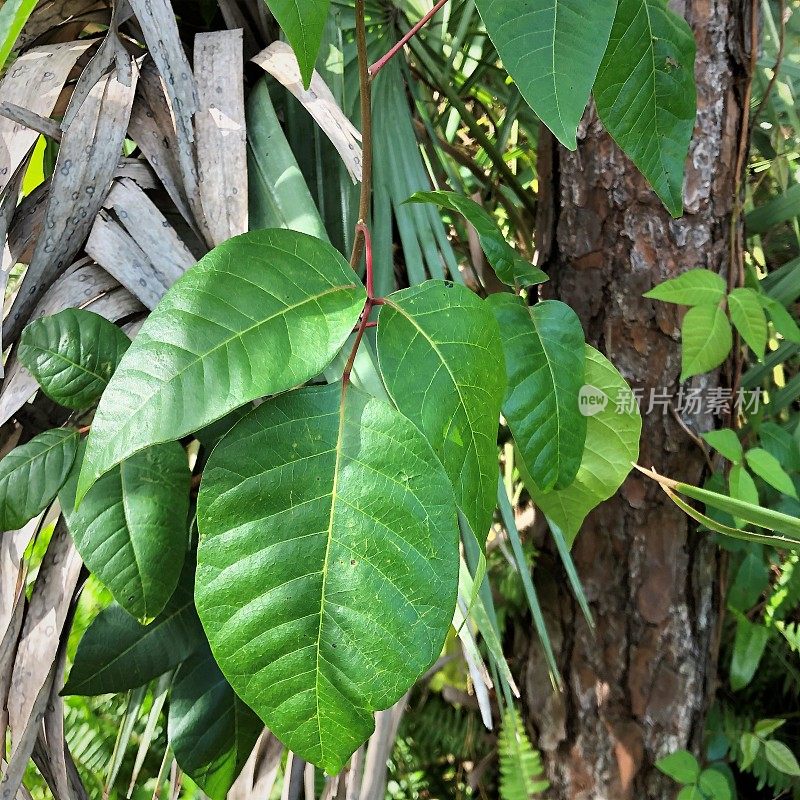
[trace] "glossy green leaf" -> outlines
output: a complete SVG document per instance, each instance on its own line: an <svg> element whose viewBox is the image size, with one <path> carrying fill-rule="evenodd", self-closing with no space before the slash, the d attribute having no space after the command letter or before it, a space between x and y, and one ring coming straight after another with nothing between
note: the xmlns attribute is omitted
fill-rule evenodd
<svg viewBox="0 0 800 800"><path fill-rule="evenodd" d="M633 395L628 385L610 361L593 348L586 345L585 383L607 399L603 409L587 419L587 433L584 454L575 480L566 488L545 493L532 482L526 479L526 484L536 504L546 516L560 527L568 543L572 544L589 512L616 492L624 481L638 457L642 423L641 415L631 399Z"/></svg>
<svg viewBox="0 0 800 800"><path fill-rule="evenodd" d="M736 288L728 295L728 306L732 322L744 340L760 360L764 359L768 336L768 328L767 319L756 292L749 288Z"/></svg>
<svg viewBox="0 0 800 800"><path fill-rule="evenodd" d="M520 255L514 248L509 245L495 221L488 212L477 203L464 195L446 191L433 191L431 192L418 192L411 197L408 202L421 203L431 203L445 209L459 213L472 225L477 233L483 252L499 279L507 285L523 287L542 283L549 280L546 274Z"/></svg>
<svg viewBox="0 0 800 800"><path fill-rule="evenodd" d="M390 295L380 312L377 338L379 365L388 391L398 408L423 432L441 461L455 489L456 500L478 541L484 542L489 530L495 505L497 469L496 444L500 410L506 388L505 365L499 330L490 306L466 288L438 281L430 281Z"/></svg>
<svg viewBox="0 0 800 800"><path fill-rule="evenodd" d="M584 111L608 43L617 0L475 0L478 11L508 73L514 80L521 94L538 116L567 148L576 150L576 131Z"/></svg>
<svg viewBox="0 0 800 800"><path fill-rule="evenodd" d="M656 286L643 296L647 298L686 306L707 305L717 304L723 300L726 294L726 285L724 280L719 274L703 269L694 269L683 273Z"/></svg>
<svg viewBox="0 0 800 800"><path fill-rule="evenodd" d="M697 782L700 775L700 766L697 760L693 754L685 750L678 750L658 760L655 765L657 769L679 783L690 784Z"/></svg>
<svg viewBox="0 0 800 800"><path fill-rule="evenodd" d="M177 586L189 542L188 521L191 476L186 453L179 443L173 442L151 447L134 455L101 477L92 487L77 510L74 505L80 460L59 496L68 527L84 563L106 586L124 609L142 621L152 620L163 610Z"/></svg>
<svg viewBox="0 0 800 800"><path fill-rule="evenodd" d="M79 443L79 435L76 429L53 429L42 433L8 453L0 462L0 531L13 531L21 528L51 504L66 480L74 463Z"/></svg>
<svg viewBox="0 0 800 800"><path fill-rule="evenodd" d="M80 309L70 308L53 315L33 321L23 330L18 351L19 360L31 373L47 396L62 406L79 410L89 408L99 399L132 341L123 331L100 315Z"/></svg>
<svg viewBox="0 0 800 800"><path fill-rule="evenodd" d="M237 697L219 669L208 647L204 646L182 664L175 675L170 696L168 720L168 740L180 768L191 777L211 800L224 800L249 757L264 726L255 713Z"/></svg>
<svg viewBox="0 0 800 800"><path fill-rule="evenodd" d="M689 309L684 318L682 328L682 364L681 381L710 371L721 365L730 354L733 344L731 327L725 312L717 305L701 305Z"/></svg>
<svg viewBox="0 0 800 800"><path fill-rule="evenodd" d="M684 19L668 9L666 0L619 0L607 50L594 85L594 96L599 116L606 129L644 175L672 215L680 216L683 210L682 191L685 162L696 116L696 90L694 78L695 42L691 29Z"/></svg>
<svg viewBox="0 0 800 800"><path fill-rule="evenodd" d="M7 0L0 8L0 70L4 66L25 23L37 4L38 0Z"/></svg>
<svg viewBox="0 0 800 800"><path fill-rule="evenodd" d="M800 776L800 765L797 758L789 747L782 742L773 739L764 742L764 747L766 759L774 768L787 775L795 777Z"/></svg>
<svg viewBox="0 0 800 800"><path fill-rule="evenodd" d="M520 297L509 294L494 294L488 300L497 319L503 343L508 380L508 390L503 409L519 453L536 485L543 491L568 486L575 478L582 460L586 438L588 414L582 413L579 404L585 380L586 363L584 334L580 320L570 307L558 301L544 301L529 308Z"/></svg>
<svg viewBox="0 0 800 800"><path fill-rule="evenodd" d="M457 514L449 482L429 444L414 426L387 403L370 398L352 385L343 393L341 384L307 388L265 402L238 424L214 450L205 472L198 501L200 538L196 594L198 609L217 661L236 692L293 752L335 774L373 730L373 712L394 704L439 655L454 612L459 566Z"/></svg>
<svg viewBox="0 0 800 800"><path fill-rule="evenodd" d="M299 386L320 373L344 345L363 308L366 292L344 257L328 244L310 236L287 230L264 230L238 236L217 247L175 283L144 324L104 394L93 423L77 491L78 503L96 479L126 458L152 444L175 440L202 428L254 399Z"/></svg>
<svg viewBox="0 0 800 800"><path fill-rule="evenodd" d="M731 687L735 692L745 687L751 682L763 655L769 635L769 631L764 625L752 623L742 615L737 621L737 624L729 677Z"/></svg>
<svg viewBox="0 0 800 800"><path fill-rule="evenodd" d="M718 452L724 457L735 464L741 461L743 457L743 449L738 436L732 429L726 428L709 431L702 434L702 438Z"/></svg>
<svg viewBox="0 0 800 800"><path fill-rule="evenodd" d="M761 448L752 448L745 453L746 462L752 471L763 480L779 492L798 499L798 494L791 477L783 468L778 460L766 450Z"/></svg>
<svg viewBox="0 0 800 800"><path fill-rule="evenodd" d="M329 0L270 0L266 0L268 6L287 38L296 55L305 87L309 85L320 49L330 4Z"/></svg>
<svg viewBox="0 0 800 800"><path fill-rule="evenodd" d="M122 692L142 686L177 666L195 652L205 639L195 608L192 593L192 565L186 564L178 587L163 612L148 626L141 625L117 603L105 608L93 621L79 643L74 662L62 694L94 696Z"/></svg>

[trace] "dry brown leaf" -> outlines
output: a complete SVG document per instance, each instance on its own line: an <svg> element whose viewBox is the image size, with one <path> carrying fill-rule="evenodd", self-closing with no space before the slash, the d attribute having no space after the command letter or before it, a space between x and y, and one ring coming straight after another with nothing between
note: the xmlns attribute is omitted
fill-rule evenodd
<svg viewBox="0 0 800 800"><path fill-rule="evenodd" d="M361 181L363 169L360 132L350 121L338 105L335 98L326 83L318 73L314 71L309 90L304 87L296 57L290 46L282 42L275 42L252 59L256 63L288 89L306 109L332 143L341 157L354 183Z"/></svg>
<svg viewBox="0 0 800 800"><path fill-rule="evenodd" d="M229 793L228 800L259 800L273 796L272 792L282 760L284 748L280 742L269 730L265 730L257 742L249 758Z"/></svg>
<svg viewBox="0 0 800 800"><path fill-rule="evenodd" d="M30 17L17 41L16 46L20 48L26 48L43 34L51 32L71 19L84 18L98 12L108 15L108 7L104 0L41 0Z"/></svg>
<svg viewBox="0 0 800 800"><path fill-rule="evenodd" d="M248 201L246 131L243 80L242 32L238 30L196 35L194 59L199 100L199 109L195 117L200 198L204 214L214 244L219 244L248 230Z"/></svg>

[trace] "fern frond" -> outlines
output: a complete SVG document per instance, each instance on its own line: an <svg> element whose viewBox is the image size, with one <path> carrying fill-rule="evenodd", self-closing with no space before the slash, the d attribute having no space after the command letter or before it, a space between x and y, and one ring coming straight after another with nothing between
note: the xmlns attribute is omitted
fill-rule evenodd
<svg viewBox="0 0 800 800"><path fill-rule="evenodd" d="M548 788L550 783L542 777L544 772L540 755L533 747L526 733L522 722L513 707L509 707L504 715L498 742L500 771L500 800L530 800Z"/></svg>

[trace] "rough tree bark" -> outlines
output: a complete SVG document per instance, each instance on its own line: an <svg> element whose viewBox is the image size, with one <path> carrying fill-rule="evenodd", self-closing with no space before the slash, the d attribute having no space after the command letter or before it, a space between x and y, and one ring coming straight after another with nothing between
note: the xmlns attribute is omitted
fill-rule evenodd
<svg viewBox="0 0 800 800"><path fill-rule="evenodd" d="M520 632L527 716L547 761L553 800L652 800L674 797L677 787L654 768L654 760L678 748L700 746L705 712L714 690L720 564L715 550L653 484L633 474L616 497L590 516L572 551L598 626L593 636L556 568L538 570L566 690L555 696L550 689L539 645L529 631ZM554 282L551 291L579 311L590 342L606 353L634 387L679 389L678 308L642 299L642 293L661 281L695 266L727 272L748 58L744 42L749 40L750 0L688 0L670 5L691 23L697 42L698 114L684 189L686 216L673 221L641 177L604 132L591 109L584 118L579 149L573 154L544 140L539 149L542 201L537 242ZM703 479L704 462L701 453L671 415L655 411L646 415L640 462L694 483Z"/></svg>

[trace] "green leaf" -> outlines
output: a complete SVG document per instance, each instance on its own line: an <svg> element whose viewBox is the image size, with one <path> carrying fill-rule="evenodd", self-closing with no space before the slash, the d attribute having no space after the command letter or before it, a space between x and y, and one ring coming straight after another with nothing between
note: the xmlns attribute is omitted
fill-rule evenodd
<svg viewBox="0 0 800 800"><path fill-rule="evenodd" d="M475 0L478 11L506 69L522 95L537 115L550 129L561 143L571 150L577 149L576 133L609 40L617 0L594 0L590 2L578 0Z"/></svg>
<svg viewBox="0 0 800 800"><path fill-rule="evenodd" d="M768 328L766 316L759 300L759 296L754 290L747 288L736 288L728 296L728 305L732 321L744 340L760 360L764 359L768 337Z"/></svg>
<svg viewBox="0 0 800 800"><path fill-rule="evenodd" d="M753 479L744 467L740 464L736 464L732 468L729 475L729 490L732 497L743 502L755 505L759 505L759 496L757 487ZM743 520L736 518L734 523L739 527L744 527L746 523Z"/></svg>
<svg viewBox="0 0 800 800"><path fill-rule="evenodd" d="M723 773L715 769L711 768L705 770L700 774L698 784L700 789L706 796L712 800L732 800L733 796L729 782Z"/></svg>
<svg viewBox="0 0 800 800"><path fill-rule="evenodd" d="M725 458L735 464L741 462L743 455L743 449L738 436L732 429L726 428L709 431L701 435L703 439Z"/></svg>
<svg viewBox="0 0 800 800"><path fill-rule="evenodd" d="M798 500L798 494L791 477L783 468L778 460L766 450L761 448L752 448L745 453L746 462L753 472L768 484L780 492Z"/></svg>
<svg viewBox="0 0 800 800"><path fill-rule="evenodd" d="M67 524L77 549L89 570L101 580L124 609L143 622L152 620L163 610L177 586L189 542L188 519L191 476L186 452L176 441L151 447L134 455L104 475L92 487L77 510L74 503L79 467L73 470L59 497Z"/></svg>
<svg viewBox="0 0 800 800"><path fill-rule="evenodd" d="M753 607L769 584L769 570L760 553L751 552L746 555L738 570L734 581L727 594L727 603L729 607L744 613Z"/></svg>
<svg viewBox="0 0 800 800"><path fill-rule="evenodd" d="M787 775L795 777L800 776L800 766L796 757L788 746L782 742L775 740L769 740L764 742L765 754L767 760L774 768Z"/></svg>
<svg viewBox="0 0 800 800"><path fill-rule="evenodd" d="M508 380L508 391L503 409L519 453L536 485L546 492L553 488L564 488L574 481L582 460L586 438L587 418L579 408L579 396L584 385L586 363L584 335L580 320L570 307L558 301L544 301L529 308L519 297L509 294L493 294L488 300L497 320L503 342Z"/></svg>
<svg viewBox="0 0 800 800"><path fill-rule="evenodd" d="M710 305L720 303L726 295L726 285L724 280L719 274L703 269L692 269L662 283L658 285L642 296L646 298L687 306Z"/></svg>
<svg viewBox="0 0 800 800"><path fill-rule="evenodd" d="M42 433L8 453L0 462L0 530L5 532L18 530L44 510L52 503L67 478L74 463L79 443L79 432L74 429L53 429Z"/></svg>
<svg viewBox="0 0 800 800"><path fill-rule="evenodd" d="M678 794L676 800L705 800L699 789L696 785L690 785L688 786L684 786Z"/></svg>
<svg viewBox="0 0 800 800"><path fill-rule="evenodd" d="M794 183L782 194L773 197L767 202L755 208L746 215L745 223L748 236L765 233L772 227L792 219L800 215L800 184Z"/></svg>
<svg viewBox="0 0 800 800"><path fill-rule="evenodd" d="M78 503L97 478L131 455L151 445L176 440L203 427L261 396L278 393L303 384L320 373L330 362L348 338L364 306L366 294L355 273L334 247L310 236L287 230L266 230L238 236L217 247L174 284L144 324L101 399L88 440L86 455L77 490Z"/></svg>
<svg viewBox="0 0 800 800"><path fill-rule="evenodd" d="M85 310L71 308L34 321L23 330L18 351L19 360L31 373L47 396L63 407L80 410L90 407L99 399L131 343L127 335L115 325L99 315Z"/></svg>
<svg viewBox="0 0 800 800"><path fill-rule="evenodd" d="M430 281L390 295L380 310L377 344L380 369L390 396L399 409L423 432L441 461L455 489L456 500L478 541L484 543L491 524L496 495L497 462L496 445L500 411L505 392L505 364L498 326L489 306L467 288L438 281Z"/></svg>
<svg viewBox="0 0 800 800"><path fill-rule="evenodd" d="M689 309L684 318L682 328L682 364L681 381L710 371L721 365L729 355L733 345L731 326L725 313L718 305L701 305Z"/></svg>
<svg viewBox="0 0 800 800"><path fill-rule="evenodd" d="M498 741L500 780L500 800L527 800L549 789L549 783L544 777L544 770L540 754L534 749L526 732L524 723L512 705L504 713Z"/></svg>
<svg viewBox="0 0 800 800"><path fill-rule="evenodd" d="M644 175L674 218L680 216L683 210L682 191L685 162L696 116L696 90L694 78L695 41L691 29L683 18L668 10L666 0L619 0L609 43L594 85L594 96L599 116L606 129Z"/></svg>
<svg viewBox="0 0 800 800"><path fill-rule="evenodd" d="M308 88L320 49L329 10L330 0L266 0L270 10L286 36L296 55L305 87Z"/></svg>
<svg viewBox="0 0 800 800"><path fill-rule="evenodd" d="M741 735L739 744L743 757L740 766L742 770L746 770L752 765L756 758L759 750L761 746L761 742L758 737L749 732L745 732Z"/></svg>
<svg viewBox="0 0 800 800"><path fill-rule="evenodd" d="M28 18L37 4L38 0L7 0L0 9L0 70L3 67L12 49Z"/></svg>
<svg viewBox="0 0 800 800"><path fill-rule="evenodd" d="M460 213L475 228L483 251L499 279L509 286L518 286L523 287L543 283L550 279L546 274L524 258L508 243L491 215L477 203L469 198L454 192L442 191L417 192L406 202L421 203L432 203L442 208Z"/></svg>
<svg viewBox="0 0 800 800"><path fill-rule="evenodd" d="M254 712L237 697L219 669L208 647L204 647L180 666L174 678L170 698L168 721L168 740L180 768L194 780L211 800L225 800L231 787L248 759L263 728L263 724Z"/></svg>
<svg viewBox="0 0 800 800"><path fill-rule="evenodd" d="M633 395L630 388L611 362L596 350L586 345L585 383L598 391L598 398L605 397L607 401L601 411L588 418L586 443L582 460L575 480L566 488L545 493L526 477L526 485L536 504L562 531L568 543L572 544L589 512L616 492L630 472L632 463L638 459L642 420L639 410L625 401Z"/></svg>
<svg viewBox="0 0 800 800"><path fill-rule="evenodd" d="M685 750L679 750L664 757L658 760L655 765L657 769L679 783L688 784L696 783L700 775L700 766L697 760L693 754Z"/></svg>
<svg viewBox="0 0 800 800"><path fill-rule="evenodd" d="M758 737L765 737L779 729L786 723L786 719L764 719L759 721L758 721L754 727L754 734Z"/></svg>
<svg viewBox="0 0 800 800"><path fill-rule="evenodd" d="M455 608L459 563L457 513L448 479L429 444L414 426L388 404L369 397L353 386L332 385L303 389L265 402L238 424L215 449L206 468L198 500L199 548L196 596L199 612L217 661L236 692L292 751L331 773L337 773L374 728L372 712L393 705L440 654Z"/></svg>
<svg viewBox="0 0 800 800"><path fill-rule="evenodd" d="M762 294L757 294L760 303L767 312L776 331L785 339L793 343L800 343L800 329L792 316L782 304L771 298Z"/></svg>
<svg viewBox="0 0 800 800"><path fill-rule="evenodd" d="M743 616L738 618L730 669L730 684L733 691L737 691L747 686L751 682L763 655L769 635L769 631L764 625L752 623Z"/></svg>
<svg viewBox="0 0 800 800"><path fill-rule="evenodd" d="M178 586L164 611L148 626L141 625L117 603L105 608L93 621L79 643L74 662L62 695L79 695L92 696L122 692L142 686L177 666L191 655L205 640L195 608L192 593L192 565L187 563Z"/></svg>

